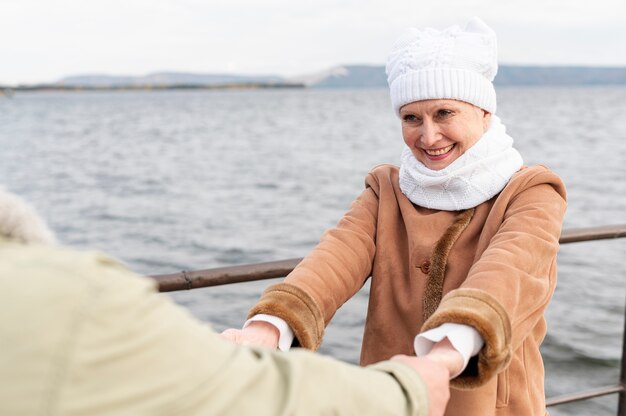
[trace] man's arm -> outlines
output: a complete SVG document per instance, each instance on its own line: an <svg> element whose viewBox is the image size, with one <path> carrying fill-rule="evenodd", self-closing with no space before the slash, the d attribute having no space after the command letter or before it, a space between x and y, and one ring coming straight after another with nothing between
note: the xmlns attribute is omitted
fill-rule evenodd
<svg viewBox="0 0 626 416"><path fill-rule="evenodd" d="M165 296L155 292L153 282L116 269L104 273L101 286L86 312L89 320L81 331L69 372L69 385L61 402L68 413L97 415L124 412L129 414L234 415L326 414L393 415L441 415L444 411L448 393L448 372L444 367L424 358L406 357L364 368L351 365L305 351L296 351L285 354L262 348L250 349L227 342Z"/></svg>

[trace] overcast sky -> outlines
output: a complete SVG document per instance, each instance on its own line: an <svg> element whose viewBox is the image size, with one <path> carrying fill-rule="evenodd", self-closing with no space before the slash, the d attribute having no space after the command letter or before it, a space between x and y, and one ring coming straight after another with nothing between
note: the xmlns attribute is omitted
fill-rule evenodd
<svg viewBox="0 0 626 416"><path fill-rule="evenodd" d="M68 75L91 74L139 75L159 71L179 71L217 73L297 75L312 73L343 64L383 64L390 46L403 29L410 26L444 28L453 24L462 24L473 15L483 18L498 34L500 62L512 64L626 66L626 0L449 0L445 1L403 0L185 0L0 0L0 84L51 82Z"/></svg>

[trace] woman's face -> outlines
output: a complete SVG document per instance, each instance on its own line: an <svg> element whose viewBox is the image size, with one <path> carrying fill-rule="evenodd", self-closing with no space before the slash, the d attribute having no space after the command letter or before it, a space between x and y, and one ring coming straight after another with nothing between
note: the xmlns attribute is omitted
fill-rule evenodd
<svg viewBox="0 0 626 416"><path fill-rule="evenodd" d="M436 99L412 102L400 108L400 116L402 123L402 133L405 143L411 150L416 159L432 170L440 170L448 166L478 141L482 136L488 127L491 114L471 104L457 100L443 99Z"/></svg>

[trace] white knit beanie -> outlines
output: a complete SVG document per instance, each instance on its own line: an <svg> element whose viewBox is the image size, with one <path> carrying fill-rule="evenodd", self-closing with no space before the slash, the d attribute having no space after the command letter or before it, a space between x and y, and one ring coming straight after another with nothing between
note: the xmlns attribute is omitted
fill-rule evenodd
<svg viewBox="0 0 626 416"><path fill-rule="evenodd" d="M495 32L479 18L472 18L463 29L456 25L441 31L432 28L420 29L410 28L396 41L387 60L386 69L393 108L397 115L402 106L411 102L430 99L455 99L473 104L493 114L496 110L496 94L492 83L497 71L497 48Z"/></svg>

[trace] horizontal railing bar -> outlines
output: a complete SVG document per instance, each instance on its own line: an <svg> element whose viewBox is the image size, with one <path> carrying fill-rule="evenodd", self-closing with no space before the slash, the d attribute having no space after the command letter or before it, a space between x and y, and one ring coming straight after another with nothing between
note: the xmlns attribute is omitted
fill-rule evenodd
<svg viewBox="0 0 626 416"><path fill-rule="evenodd" d="M626 224L620 224L616 225L595 227L575 228L563 231L559 240L561 244L564 244L576 242L591 241L605 239L621 238L626 237Z"/></svg>
<svg viewBox="0 0 626 416"><path fill-rule="evenodd" d="M215 286L235 283L239 283L283 277L290 273L303 258L296 258L285 260L252 264L233 266L229 266L217 268L193 271L184 271L179 273L150 276L159 282L159 291L164 292Z"/></svg>
<svg viewBox="0 0 626 416"><path fill-rule="evenodd" d="M563 395L548 399L546 402L546 406L549 407L567 403L599 397L611 394L614 394L626 391L624 386L619 384L614 386L608 386L576 393Z"/></svg>
<svg viewBox="0 0 626 416"><path fill-rule="evenodd" d="M294 258L285 260L252 264L232 266L192 271L183 271L179 273L150 276L157 281L161 292L181 290L215 286L227 284L248 282L283 277L290 273L303 258ZM625 410L626 394L625 382L626 373L624 361L626 357L622 356L622 372L619 384L551 398L546 401L547 407L619 393L619 403L618 416L623 415ZM559 240L561 244L619 238L626 237L626 224L608 226L579 228L564 230ZM626 352L626 337L623 347Z"/></svg>
<svg viewBox="0 0 626 416"><path fill-rule="evenodd" d="M184 271L172 274L155 275L151 276L158 282L160 291L165 292L215 286L227 284L239 283L283 277L290 273L302 259L298 258L278 261L216 268L191 271ZM577 242L600 240L626 237L626 224L596 227L576 228L563 231L560 238L562 244Z"/></svg>

